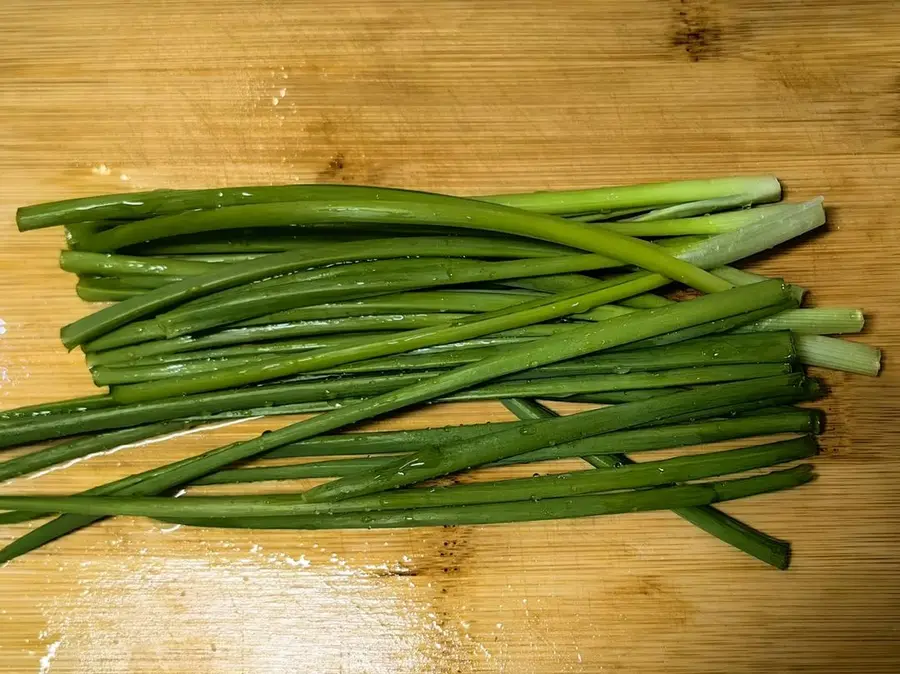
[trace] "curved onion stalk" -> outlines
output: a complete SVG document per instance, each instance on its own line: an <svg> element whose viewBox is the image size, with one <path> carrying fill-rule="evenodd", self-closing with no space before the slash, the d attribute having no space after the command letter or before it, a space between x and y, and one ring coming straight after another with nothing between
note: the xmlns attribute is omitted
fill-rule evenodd
<svg viewBox="0 0 900 674"><path fill-rule="evenodd" d="M352 198L369 198L377 201L383 198L425 200L432 196L427 193L376 187L324 185L285 185L281 186L248 186L232 188L189 190L160 189L151 191L104 195L39 204L18 209L16 218L19 230L23 231L64 224L80 223L87 220L102 221L123 221L143 219L201 209L214 209L243 204L256 204L307 199Z"/></svg>
<svg viewBox="0 0 900 674"><path fill-rule="evenodd" d="M465 199L445 197L420 202L358 199L289 202L234 206L213 210L190 211L174 215L135 221L96 234L83 244L89 250L108 252L132 245L183 234L260 226L296 226L306 224L342 224L347 223L433 225L492 231L542 240L608 256L659 273L707 292L724 289L721 281L696 267L673 259L658 247L643 241L550 215L523 212L517 209Z"/></svg>
<svg viewBox="0 0 900 674"><path fill-rule="evenodd" d="M90 220L134 220L198 209L213 209L242 204L256 204L289 201L357 198L377 200L441 200L447 197L430 193L375 187L334 185L286 185L282 186L250 186L230 188L195 190L159 190L73 199L18 208L16 219L20 231ZM571 213L652 206L723 197L739 194L748 196L752 202L777 201L781 194L780 184L773 176L721 178L567 191L489 195L472 198L546 213Z"/></svg>

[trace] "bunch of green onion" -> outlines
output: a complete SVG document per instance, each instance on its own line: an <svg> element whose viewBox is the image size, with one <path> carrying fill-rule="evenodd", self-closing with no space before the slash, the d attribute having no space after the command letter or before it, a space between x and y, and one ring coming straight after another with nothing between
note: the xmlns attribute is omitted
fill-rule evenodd
<svg viewBox="0 0 900 674"><path fill-rule="evenodd" d="M816 455L820 413L794 405L821 397L822 386L804 373L803 364L875 376L881 359L877 349L831 336L863 329L863 312L854 308L800 308L804 289L728 266L825 224L822 200L780 204L781 186L772 177L737 177L592 189L466 198L376 187L310 185L157 191L62 201L21 208L17 218L20 231L63 225L68 243L60 267L78 275L77 294L86 301L111 303L60 330L64 346L83 349L94 382L110 392L0 412L0 448L60 439L59 443L1 462L0 478L6 480L119 446L231 418L320 413L282 428L69 496L0 496L0 524L57 516L0 550L0 562L9 560L107 516L135 515L205 527L321 529L505 523L666 509L777 569L788 567L790 546L719 511L713 504L803 485L814 477L807 460ZM501 400L519 421L392 432L340 432L369 420L433 401ZM433 479L474 469L489 477L493 466L526 465L580 456L589 469L451 486L434 486ZM274 495L172 495L185 487L335 477L306 491ZM598 403L583 412L560 417L534 399ZM663 295L675 283L699 291L696 299L674 301ZM745 448L712 451L701 444L754 437ZM645 452L683 447L694 450L662 461ZM761 444L757 438L790 433L794 438Z"/></svg>

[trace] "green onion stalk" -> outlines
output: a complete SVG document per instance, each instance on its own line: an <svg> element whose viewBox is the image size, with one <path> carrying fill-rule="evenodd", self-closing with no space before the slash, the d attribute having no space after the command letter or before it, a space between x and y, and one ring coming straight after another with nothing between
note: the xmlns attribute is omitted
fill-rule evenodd
<svg viewBox="0 0 900 674"><path fill-rule="evenodd" d="M287 185L283 186L256 186L195 190L159 190L107 195L53 202L19 208L16 219L20 231L90 221L115 221L143 219L201 209L220 209L227 206L273 203L287 201L343 199L400 200L424 201L432 198L439 204L445 197L422 192L384 188L335 185ZM741 197L740 205L779 200L782 188L776 178L767 176L712 179L563 191L491 195L474 198L538 212L559 214L649 207L711 199Z"/></svg>
<svg viewBox="0 0 900 674"><path fill-rule="evenodd" d="M409 332L398 337L365 343L341 349L262 361L257 368L229 368L217 372L169 380L115 387L112 394L121 402L133 402L243 385L336 366L343 363L399 353L437 344L459 341L580 312L597 305L645 292L666 283L666 279L660 275L638 272L608 281L598 282L594 289L587 292L579 289L569 293L523 303L509 309L489 313L442 327ZM709 261L716 266L759 249L760 244L765 248L822 224L825 215L818 200L793 210L793 215L781 216L714 238L713 243L703 242L683 253L696 260Z"/></svg>

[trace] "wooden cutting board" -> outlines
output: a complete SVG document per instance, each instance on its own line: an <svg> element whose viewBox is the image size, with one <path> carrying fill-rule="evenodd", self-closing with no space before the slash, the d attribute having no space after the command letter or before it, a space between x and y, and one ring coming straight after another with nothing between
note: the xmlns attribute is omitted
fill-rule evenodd
<svg viewBox="0 0 900 674"><path fill-rule="evenodd" d="M91 392L82 357L59 346L57 328L89 311L55 261L63 238L57 229L17 235L12 219L18 205L82 195L154 188L297 182L365 183L464 193L561 188L727 174L776 173L794 200L824 194L830 228L753 265L810 288L814 305L863 306L871 320L860 340L887 348L888 367L880 380L832 374L819 482L790 494L761 497L727 508L749 522L794 542L794 567L781 574L740 555L667 513L515 526L351 533L245 533L162 528L146 519L119 518L79 533L0 568L0 669L11 672L370 673L535 672L895 672L900 664L900 538L898 378L890 360L900 346L896 230L900 208L900 13L896 2L518 1L127 2L6 0L0 8L0 393L4 408ZM261 431L266 424L247 423L120 452L3 487L8 491L71 492ZM497 404L443 406L382 423L383 428L509 418ZM0 531L3 544L27 530L21 526Z"/></svg>

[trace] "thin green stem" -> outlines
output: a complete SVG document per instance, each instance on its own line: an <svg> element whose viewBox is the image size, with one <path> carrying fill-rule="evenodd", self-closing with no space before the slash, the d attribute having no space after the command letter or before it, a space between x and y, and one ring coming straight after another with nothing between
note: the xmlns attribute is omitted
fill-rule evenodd
<svg viewBox="0 0 900 674"><path fill-rule="evenodd" d="M60 268L71 273L104 276L141 275L172 277L192 276L209 272L214 268L208 263L176 260L166 257L131 256L63 250L59 257Z"/></svg>
<svg viewBox="0 0 900 674"><path fill-rule="evenodd" d="M736 332L752 332L789 330L796 333L809 335L857 333L863 330L865 322L863 313L860 309L838 308L813 308L811 309L793 309L782 312L738 328Z"/></svg>
<svg viewBox="0 0 900 674"><path fill-rule="evenodd" d="M675 508L673 512L692 524L732 546L780 570L788 569L790 561L790 543L770 536L709 505L703 505L686 508ZM520 419L538 419L553 418L557 414L533 401L521 399L512 399L503 402ZM599 469L618 469L635 463L624 454L629 450L625 446L622 452L614 455L599 456L592 454L584 457L587 462ZM767 417L750 417L746 419L730 420L739 422L758 421ZM704 439L699 442L713 441ZM678 481L673 477L672 482Z"/></svg>
<svg viewBox="0 0 900 674"><path fill-rule="evenodd" d="M695 217L668 219L634 220L602 222L602 227L607 230L638 237L659 237L720 234L754 223L773 214L790 212L793 206L789 204L776 204L750 209L745 209Z"/></svg>
<svg viewBox="0 0 900 674"><path fill-rule="evenodd" d="M245 356L297 354L318 349L336 349L383 339L385 334L372 333L348 335L326 335L314 338L270 340L271 327L267 326L253 326L249 328L234 328L197 338L188 336L171 340L163 340L95 353L86 353L86 361L91 368L107 365L121 365L138 361L142 364L159 363L168 364L196 360ZM508 332L497 335L487 335L474 339L457 341L409 351L416 354L444 352L511 344L530 340L534 335L512 337Z"/></svg>
<svg viewBox="0 0 900 674"><path fill-rule="evenodd" d="M672 510L712 504L797 487L814 479L813 467L807 464L789 469L771 472L760 476L716 482L708 482L615 493L501 503L360 512L275 517L217 518L160 518L169 521L195 526L272 529L306 529L403 528L423 526L442 526L477 525L559 519L655 510Z"/></svg>
<svg viewBox="0 0 900 674"><path fill-rule="evenodd" d="M119 302L143 295L147 290L140 288L123 284L119 279L90 277L79 278L76 287L76 293L79 298L87 302Z"/></svg>
<svg viewBox="0 0 900 674"><path fill-rule="evenodd" d="M658 208L645 212L621 218L622 220L639 222L691 217L705 215L712 213L751 206L759 203L778 200L768 198L758 199L756 194L751 192L742 194L686 202Z"/></svg>
<svg viewBox="0 0 900 674"><path fill-rule="evenodd" d="M283 321L307 320L344 317L358 315L399 314L414 312L482 313L503 309L532 299L540 294L522 291L485 291L443 289L434 291L404 292L344 302L339 302L292 309L249 320L240 325L257 325Z"/></svg>
<svg viewBox="0 0 900 674"><path fill-rule="evenodd" d="M106 394L95 395L25 406L0 412L0 421L31 419L36 419L55 414L74 412L79 412L110 407L116 404L110 395Z"/></svg>
<svg viewBox="0 0 900 674"><path fill-rule="evenodd" d="M775 177L759 176L684 181L554 192L539 192L524 194L494 195L484 198L513 207L549 213L565 214L659 206L739 195L749 203L760 203L779 200L781 193L780 185Z"/></svg>
<svg viewBox="0 0 900 674"><path fill-rule="evenodd" d="M126 445L186 429L199 424L195 421L180 420L163 423L153 424L73 440L0 462L0 480L5 480L41 470L48 467Z"/></svg>
<svg viewBox="0 0 900 674"><path fill-rule="evenodd" d="M17 212L17 225L21 231L90 220L135 220L199 209L215 209L242 204L255 204L285 201L367 198L375 201L407 199L417 201L433 199L439 203L444 197L428 193L384 188L335 185L286 185L282 186L258 186L197 190L161 190L73 199L22 207ZM481 200L554 213L581 212L652 206L728 196L738 194L755 196L754 202L776 201L781 197L780 185L774 177L737 177L579 190L512 195L503 194L474 197ZM573 202L587 206L578 209Z"/></svg>
<svg viewBox="0 0 900 674"><path fill-rule="evenodd" d="M300 283L285 283L273 287L249 288L244 292L224 297L211 296L201 305L185 305L155 318L166 337L176 337L199 332L280 311L323 303L432 287L447 286L594 269L599 265L605 265L607 258L593 255L570 255L566 257L483 263L466 260L449 260L420 271L399 271L392 273L353 275Z"/></svg>

